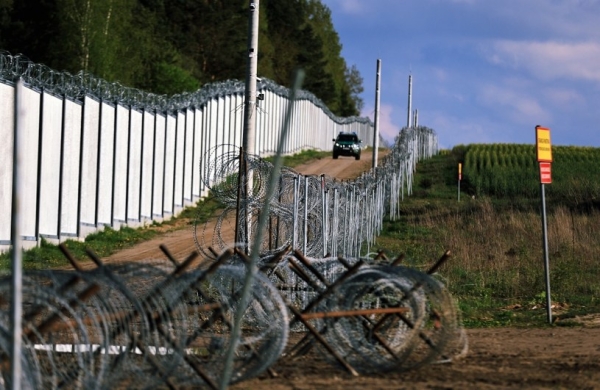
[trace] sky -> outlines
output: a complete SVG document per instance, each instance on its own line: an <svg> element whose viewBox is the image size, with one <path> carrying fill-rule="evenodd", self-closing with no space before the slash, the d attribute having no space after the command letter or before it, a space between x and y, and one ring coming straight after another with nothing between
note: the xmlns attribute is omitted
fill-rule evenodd
<svg viewBox="0 0 600 390"><path fill-rule="evenodd" d="M381 60L379 127L384 140L392 141L402 127L407 125L408 99L408 77L412 75L412 108L418 110L418 125L429 127L437 133L440 147L449 149L456 145L478 143L506 143L535 144L535 125L550 128L552 145L567 145L600 147L600 0L320 0L330 9L334 28L338 33L342 47L342 55L349 67L355 65L363 78L364 91L361 95L365 104L361 114L374 120L377 59Z"/></svg>

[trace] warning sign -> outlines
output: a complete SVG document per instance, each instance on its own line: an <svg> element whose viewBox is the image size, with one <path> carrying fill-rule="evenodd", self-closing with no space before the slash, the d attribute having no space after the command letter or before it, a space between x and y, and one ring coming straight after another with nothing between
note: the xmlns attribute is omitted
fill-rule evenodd
<svg viewBox="0 0 600 390"><path fill-rule="evenodd" d="M550 129L539 126L536 126L536 153L538 162L552 162L552 154L550 136Z"/></svg>
<svg viewBox="0 0 600 390"><path fill-rule="evenodd" d="M540 167L540 180L541 184L550 184L552 183L551 170L551 163L549 162L541 162L539 163Z"/></svg>

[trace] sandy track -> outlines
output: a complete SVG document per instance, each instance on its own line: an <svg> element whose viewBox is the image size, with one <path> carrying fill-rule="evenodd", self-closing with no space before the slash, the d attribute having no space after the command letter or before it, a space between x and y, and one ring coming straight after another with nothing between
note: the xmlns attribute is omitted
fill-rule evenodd
<svg viewBox="0 0 600 390"><path fill-rule="evenodd" d="M315 354L295 360L280 359L273 367L279 375L276 379L265 375L232 387L236 389L268 389L272 390L331 389L490 389L600 389L600 316L594 316L595 320L586 322L597 328L577 327L551 327L539 329L522 329L512 328L467 330L470 348L467 357L449 364L429 365L418 370L402 373L394 372L378 375L354 377L325 361L323 355ZM110 256L104 261L141 261L165 256L158 247L163 243L178 259L182 259L195 249L192 226L188 227L173 231ZM371 154L363 152L362 159L357 161L349 157L341 157L337 160L326 158L295 168L298 172L307 175L325 174L340 179L351 179L368 170L371 164ZM214 231L214 222L206 227L207 231Z"/></svg>
<svg viewBox="0 0 600 390"><path fill-rule="evenodd" d="M295 360L281 359L272 367L279 375L276 379L265 375L237 385L232 389L265 389L276 390L329 389L356 390L375 389L467 389L471 390L488 389L600 389L600 328L577 328L520 329L516 328L482 329L467 329L470 347L467 357L448 364L432 364L417 370L355 377L323 360L323 356L315 355Z"/></svg>
<svg viewBox="0 0 600 390"><path fill-rule="evenodd" d="M166 257L158 246L163 243L177 259L183 259L197 248L194 241L194 226L184 224L181 229L162 234L151 240L137 244L103 259L106 262L141 261ZM357 177L362 173L369 170L372 164L372 152L363 150L361 160L356 160L352 157L346 157L340 156L336 161L330 157L316 160L293 169L298 172L305 175L318 175L325 174L343 181ZM210 244L215 225L215 220L211 220L206 226L197 227L205 230L205 238ZM233 243L233 233L234 227L230 225L221 229L223 238ZM379 158L384 156L381 152Z"/></svg>

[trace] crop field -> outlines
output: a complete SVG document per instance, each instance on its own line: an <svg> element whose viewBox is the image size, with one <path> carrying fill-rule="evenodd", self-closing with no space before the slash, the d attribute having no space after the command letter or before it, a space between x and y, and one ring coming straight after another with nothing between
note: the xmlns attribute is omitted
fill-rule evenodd
<svg viewBox="0 0 600 390"><path fill-rule="evenodd" d="M479 196L486 195L500 198L533 197L539 193L539 174L534 145L529 144L474 144L464 147L464 182L473 195ZM553 157L552 170L553 184L547 188L547 197L552 200L557 200L581 204L590 204L598 201L595 197L600 191L600 148L565 146L552 146Z"/></svg>
<svg viewBox="0 0 600 390"><path fill-rule="evenodd" d="M303 334L291 332L282 358L276 360L268 371L232 386L236 389L282 389L447 388L595 388L600 380L600 272L596 262L600 251L600 237L597 233L600 215L595 198L595 172L582 169L599 161L597 150L563 147L554 150L555 163L568 160L561 153L568 155L580 168L577 174L554 171L554 182L546 187L551 200L548 223L550 238L551 279L554 322L551 326L546 320L539 209L539 182L535 165L535 154L532 145L469 145L444 152L418 164L414 180L414 193L401 201L399 218L385 221L381 232L371 249L384 251L390 259L404 255L404 266L424 270L429 268L444 251L449 250L452 256L435 272L456 301L467 336L468 352L446 363L428 364L418 369L383 372L362 372L363 365L356 363L362 374L356 376L347 371L319 344L308 353L292 357L289 352ZM144 263L151 259L165 258L158 245L166 245L176 259L183 259L195 245L190 225L199 216L190 211L175 220L145 227L141 230L125 229L96 235L87 243L68 242L67 246L76 253L77 245L119 248L135 245L101 256L106 265L129 261ZM360 161L349 158L334 161L329 156L297 167L304 174L335 172L361 174L368 157ZM490 186L496 179L493 168L486 174L485 150L491 156L489 165L510 172L530 172L519 185L513 185L516 176L507 175L504 188ZM558 191L565 180L589 185L589 194L579 193L572 189L563 196ZM461 200L456 199L456 168L459 161L464 164ZM28 264L38 263L48 255L49 246L27 256ZM198 204L203 219L220 207L213 202ZM512 158L500 158L502 149ZM524 149L523 158L513 151ZM82 262L81 266L87 268L94 264ZM530 192L518 191L529 185ZM119 241L117 234L128 234Z"/></svg>

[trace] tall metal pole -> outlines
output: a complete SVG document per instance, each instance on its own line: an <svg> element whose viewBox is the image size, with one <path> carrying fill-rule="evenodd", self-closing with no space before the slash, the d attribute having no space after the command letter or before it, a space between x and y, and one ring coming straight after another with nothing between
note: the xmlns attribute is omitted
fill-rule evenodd
<svg viewBox="0 0 600 390"><path fill-rule="evenodd" d="M409 75L409 79L408 96L408 101L407 120L407 128L410 128L411 126L412 103L412 75Z"/></svg>
<svg viewBox="0 0 600 390"><path fill-rule="evenodd" d="M375 108L374 124L373 145L373 150L372 167L375 168L377 167L378 159L379 135L379 121L380 99L380 83L381 63L381 59L377 59L376 78L376 85Z"/></svg>
<svg viewBox="0 0 600 390"><path fill-rule="evenodd" d="M293 214L293 218L292 249L298 249L298 236L297 232L298 228L298 218L299 196L299 174L294 179L294 193Z"/></svg>
<svg viewBox="0 0 600 390"><path fill-rule="evenodd" d="M256 154L256 143L255 138L256 118L257 76L258 40L259 16L259 0L250 0L249 9L248 57L247 74L245 89L244 114L242 145L245 163L239 166L239 176L244 178L242 200L243 214L243 222L246 234L245 235L246 253L249 253L249 247L251 227L251 210L248 210L248 198L251 196L253 188L253 181L252 172L248 172L247 155Z"/></svg>
<svg viewBox="0 0 600 390"><path fill-rule="evenodd" d="M229 384L233 373L233 368L234 356L240 340L242 320L248 306L254 278L258 270L257 266L262 239L270 210L270 204L268 200L273 198L281 172L282 158L289 130L297 93L301 86L304 79L304 70L298 70L295 75L292 89L290 93L289 104L285 115L284 122L279 141L275 160L268 184L265 199L259 216L258 225L256 232L256 237L252 246L250 261L247 267L244 283L235 313L233 325L231 331L230 343L226 352L223 371L219 385L219 390L226 390Z"/></svg>
<svg viewBox="0 0 600 390"><path fill-rule="evenodd" d="M256 153L255 137L256 117L257 77L258 41L259 21L259 0L250 0L249 9L249 26L248 49L248 58L247 75L245 87L245 91L243 141L242 146L247 153L252 154Z"/></svg>
<svg viewBox="0 0 600 390"><path fill-rule="evenodd" d="M321 173L321 197L322 203L321 201L322 211L322 222L321 220L322 228L322 233L323 251L322 255L324 258L327 251L327 223L326 206L327 208L326 201L326 196L325 179L325 175Z"/></svg>
<svg viewBox="0 0 600 390"><path fill-rule="evenodd" d="M11 270L12 274L11 293L11 313L10 318L12 338L10 349L11 355L10 386L6 387L15 390L21 389L21 356L22 344L21 340L22 332L22 255L21 248L20 215L21 207L20 202L20 198L22 194L20 176L20 163L23 157L20 142L21 127L23 116L21 114L22 108L21 101L22 89L24 88L22 79L18 79L15 87L14 104L14 116L15 120L14 125L13 148L13 166L11 234L12 249Z"/></svg>
<svg viewBox="0 0 600 390"><path fill-rule="evenodd" d="M547 216L546 210L545 193L545 185L540 183L541 191L542 221L543 240L544 262L544 266L546 286L546 297L547 315L548 323L552 325L552 314L551 299L550 276L550 270L548 248Z"/></svg>
<svg viewBox="0 0 600 390"><path fill-rule="evenodd" d="M307 252L307 239L308 219L308 188L309 190L308 181L309 180L308 176L304 176L304 204L303 227L303 252L306 256Z"/></svg>

